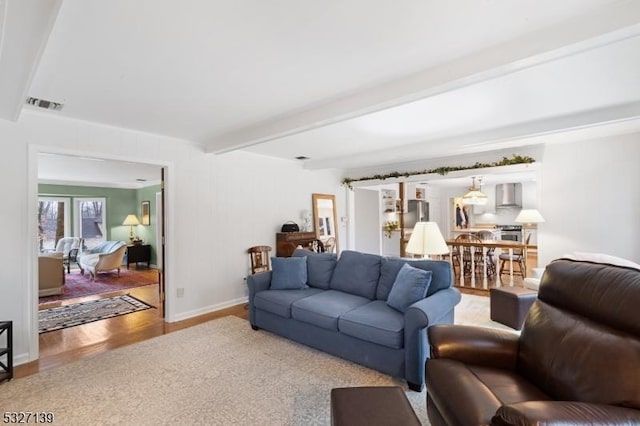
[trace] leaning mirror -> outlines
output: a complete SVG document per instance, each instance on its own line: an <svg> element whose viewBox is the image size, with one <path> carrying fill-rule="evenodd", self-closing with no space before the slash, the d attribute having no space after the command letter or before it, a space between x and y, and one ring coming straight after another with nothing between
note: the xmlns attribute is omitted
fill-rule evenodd
<svg viewBox="0 0 640 426"><path fill-rule="evenodd" d="M327 194L312 194L313 213L316 238L322 242L326 252L337 253L338 251L337 213L335 203L335 196Z"/></svg>

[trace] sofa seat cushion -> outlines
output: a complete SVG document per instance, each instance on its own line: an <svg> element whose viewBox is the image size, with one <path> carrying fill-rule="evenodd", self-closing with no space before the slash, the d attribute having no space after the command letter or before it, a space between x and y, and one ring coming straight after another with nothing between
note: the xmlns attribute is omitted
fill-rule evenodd
<svg viewBox="0 0 640 426"><path fill-rule="evenodd" d="M293 303L297 301L321 292L323 290L311 288L303 288L305 289L289 290L267 290L256 293L254 300L254 304L256 308L266 311L285 318L291 318L291 307Z"/></svg>
<svg viewBox="0 0 640 426"><path fill-rule="evenodd" d="M513 371L509 370L468 365L453 360L441 359L428 359L426 363L426 383L429 388L429 395L446 423L451 424L491 424L491 420L500 406L526 401L550 400L549 396ZM464 401L464 404L451 404L451 401Z"/></svg>
<svg viewBox="0 0 640 426"><path fill-rule="evenodd" d="M341 316L338 322L340 332L353 337L392 348L399 349L403 347L404 339L404 315L386 304L385 301L377 300L357 308Z"/></svg>
<svg viewBox="0 0 640 426"><path fill-rule="evenodd" d="M291 311L291 315L294 319L321 327L326 329L338 331L338 319L346 313L371 302L369 299L359 296L334 290L327 290L294 302Z"/></svg>

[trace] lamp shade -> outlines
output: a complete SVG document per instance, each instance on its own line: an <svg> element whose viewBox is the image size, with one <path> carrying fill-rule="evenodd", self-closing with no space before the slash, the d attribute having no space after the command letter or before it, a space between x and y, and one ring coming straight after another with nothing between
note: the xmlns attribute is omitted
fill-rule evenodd
<svg viewBox="0 0 640 426"><path fill-rule="evenodd" d="M132 214L129 214L125 219L122 225L127 225L131 226L140 225L140 223L136 215Z"/></svg>
<svg viewBox="0 0 640 426"><path fill-rule="evenodd" d="M444 254L449 252L449 249L442 235L436 222L417 222L412 233L406 248L407 253L423 255L438 254Z"/></svg>
<svg viewBox="0 0 640 426"><path fill-rule="evenodd" d="M481 191L482 183L482 177L479 178L480 184L480 188L475 188L475 177L473 177L472 185L467 193L463 195L462 199L462 203L468 205L485 205L488 200L488 196Z"/></svg>
<svg viewBox="0 0 640 426"><path fill-rule="evenodd" d="M515 219L515 223L532 224L541 223L545 221L539 211L535 209L522 209Z"/></svg>

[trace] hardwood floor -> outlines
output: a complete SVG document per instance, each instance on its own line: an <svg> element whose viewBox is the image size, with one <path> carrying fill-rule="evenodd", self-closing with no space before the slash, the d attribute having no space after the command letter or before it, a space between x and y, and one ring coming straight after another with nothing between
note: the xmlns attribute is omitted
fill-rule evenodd
<svg viewBox="0 0 640 426"><path fill-rule="evenodd" d="M14 377L19 378L75 361L87 356L93 356L120 347L135 343L222 317L230 315L234 315L244 319L248 319L248 313L243 304L182 321L173 323L165 323L162 317L160 309L151 309L52 332L41 334L39 338L40 350L40 358L36 361L15 367L14 372ZM123 294L129 294L153 306L159 308L158 284L152 285L92 296L79 299L72 299L59 302L54 306L60 306L87 300L93 300ZM45 307L52 307L55 305L49 304Z"/></svg>
<svg viewBox="0 0 640 426"><path fill-rule="evenodd" d="M14 367L15 378L23 377L78 360L84 357L96 355L107 351L196 325L218 318L230 315L234 315L248 320L248 312L243 304L175 323L164 323L159 309L151 309L96 322L42 334L39 338L40 348L40 360ZM54 304L47 304L47 307L60 306L87 300L93 300L123 294L129 294L160 309L157 284L152 285L58 302ZM487 296L491 287L509 285L509 276L487 278L487 288L483 287L482 278L477 277L474 288L470 280L467 276L464 285L460 286L457 276L454 285L464 293ZM527 260L527 275L531 276L531 269L537 266L537 257L535 253L529 253ZM515 276L514 285L523 286L523 277Z"/></svg>

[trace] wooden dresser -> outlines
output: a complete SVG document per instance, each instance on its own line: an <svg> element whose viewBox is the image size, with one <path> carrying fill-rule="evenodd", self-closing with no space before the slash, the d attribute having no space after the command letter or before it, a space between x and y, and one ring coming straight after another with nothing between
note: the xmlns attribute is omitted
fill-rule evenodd
<svg viewBox="0 0 640 426"><path fill-rule="evenodd" d="M308 247L316 238L315 232L291 232L287 233L276 233L276 257L291 257L297 246Z"/></svg>

